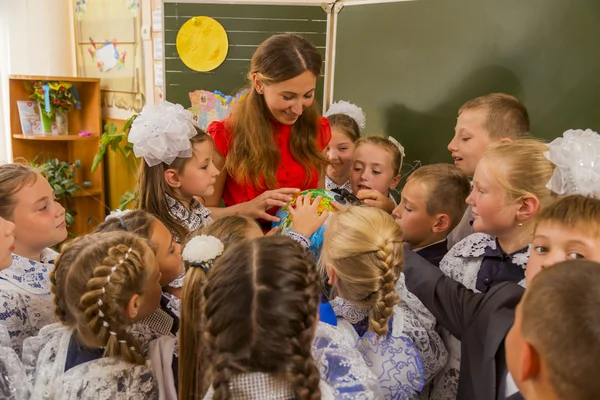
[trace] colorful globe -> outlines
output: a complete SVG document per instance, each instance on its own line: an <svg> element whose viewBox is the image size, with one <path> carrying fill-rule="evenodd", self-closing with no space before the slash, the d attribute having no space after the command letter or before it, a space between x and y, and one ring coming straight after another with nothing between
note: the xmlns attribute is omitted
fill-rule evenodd
<svg viewBox="0 0 600 400"><path fill-rule="evenodd" d="M336 210L331 203L336 201L335 200L336 193L322 189L310 189L297 194L287 205L280 208L276 215L280 220L280 222L274 222L273 227L281 226L281 232L292 228L292 220L288 211L289 206L294 206L298 196L310 194L312 200L318 196L322 196L318 211L319 215L326 209L329 213L328 221L331 216ZM327 221L309 238L311 245L308 249L317 257L319 257L323 242L323 236Z"/></svg>

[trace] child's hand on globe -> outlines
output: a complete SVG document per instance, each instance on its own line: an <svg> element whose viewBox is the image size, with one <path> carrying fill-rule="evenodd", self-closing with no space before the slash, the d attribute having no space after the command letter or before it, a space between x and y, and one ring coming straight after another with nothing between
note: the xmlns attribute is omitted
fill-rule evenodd
<svg viewBox="0 0 600 400"><path fill-rule="evenodd" d="M289 213L292 220L291 228L295 231L303 235L308 238L316 232L325 222L329 214L327 210L322 210L321 214L319 214L319 208L322 198L320 195L315 198L311 201L311 194L304 196L298 196L295 202L295 207L288 207Z"/></svg>

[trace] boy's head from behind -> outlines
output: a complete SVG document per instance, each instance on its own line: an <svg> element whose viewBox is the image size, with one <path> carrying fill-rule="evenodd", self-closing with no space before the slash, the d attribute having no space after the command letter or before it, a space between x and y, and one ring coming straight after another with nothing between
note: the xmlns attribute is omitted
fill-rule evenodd
<svg viewBox="0 0 600 400"><path fill-rule="evenodd" d="M528 135L530 129L528 112L524 105L515 97L500 93L493 93L470 100L459 109L454 137L448 146L456 165L468 176L472 176L478 163L486 148L489 144L503 140L514 140Z"/></svg>
<svg viewBox="0 0 600 400"><path fill-rule="evenodd" d="M539 273L527 290L516 310L515 322L505 340L507 365L511 374L524 397L530 399L549 399L590 400L600 398L600 382L597 378L597 361L600 356L600 263L583 260L570 260L556 265Z"/></svg>
<svg viewBox="0 0 600 400"><path fill-rule="evenodd" d="M466 199L471 189L468 179L464 173L458 168L449 164L435 164L420 167L409 177L402 191L401 201L392 214L397 218L397 222L402 229L405 241L409 243L412 248L420 248L434 243L444 239L460 221L467 207Z"/></svg>
<svg viewBox="0 0 600 400"><path fill-rule="evenodd" d="M550 205L540 213L537 217L530 258L527 266L526 277L528 286L539 272L548 267L563 261L575 259L586 259L600 263L600 199L578 195L572 195L563 198Z"/></svg>

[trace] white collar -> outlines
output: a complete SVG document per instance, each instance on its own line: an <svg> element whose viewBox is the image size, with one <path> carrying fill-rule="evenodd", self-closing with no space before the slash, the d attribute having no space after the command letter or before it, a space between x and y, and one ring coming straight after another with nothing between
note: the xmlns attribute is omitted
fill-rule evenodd
<svg viewBox="0 0 600 400"><path fill-rule="evenodd" d="M13 261L10 267L0 271L0 279L10 282L21 289L36 295L50 294L50 283L49 274L54 267L53 263L58 253L48 248L43 250L41 257L41 262L29 259L13 253L12 256Z"/></svg>

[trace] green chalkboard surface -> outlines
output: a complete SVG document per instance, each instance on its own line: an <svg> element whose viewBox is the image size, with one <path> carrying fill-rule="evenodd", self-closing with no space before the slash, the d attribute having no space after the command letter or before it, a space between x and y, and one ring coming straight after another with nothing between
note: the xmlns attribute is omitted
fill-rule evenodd
<svg viewBox="0 0 600 400"><path fill-rule="evenodd" d="M492 92L505 92L519 97L529 109L533 136L551 139L572 128L600 130L600 0L418 0L405 2L345 6L338 15L333 100L347 100L362 106L367 116L366 134L386 133L395 136L406 148L406 163L419 160L423 163L452 162L446 147L452 136L458 108L469 99Z"/></svg>
<svg viewBox="0 0 600 400"><path fill-rule="evenodd" d="M165 56L165 97L168 101L182 104L185 108L190 107L189 93L196 90L219 91L226 94L234 94L245 85L251 57L259 44L272 35L282 33L297 33L305 37L317 47L325 58L327 15L318 5L305 6L228 4L164 3L164 14ZM190 69L179 59L175 43L178 31L184 23L194 16L208 16L220 22L227 32L229 43L228 55L223 64L213 71L207 73L197 72ZM318 80L317 99L323 99L323 76Z"/></svg>

